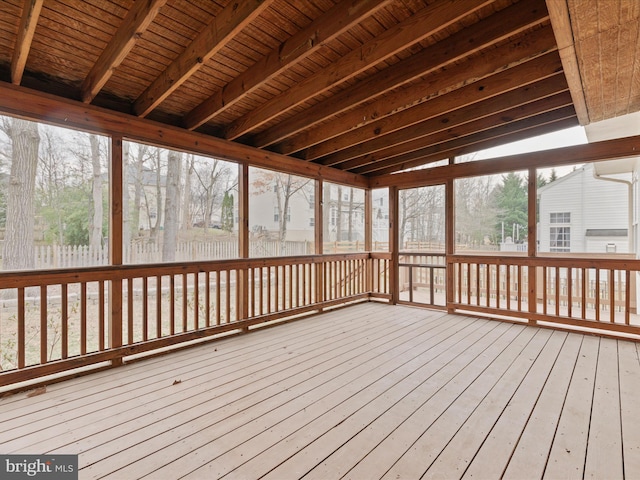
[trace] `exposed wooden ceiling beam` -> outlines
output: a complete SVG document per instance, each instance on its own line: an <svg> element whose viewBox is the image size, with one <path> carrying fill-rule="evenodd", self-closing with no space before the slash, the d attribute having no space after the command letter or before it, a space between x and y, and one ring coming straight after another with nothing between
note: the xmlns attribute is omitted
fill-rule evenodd
<svg viewBox="0 0 640 480"><path fill-rule="evenodd" d="M372 15L379 10L389 4L393 0L346 0L336 5L314 21L306 28L296 33L272 51L188 113L182 121L185 128L194 129L200 126L221 112L233 105L244 96L271 79L284 70L306 58L321 47L359 22L364 18Z"/></svg>
<svg viewBox="0 0 640 480"><path fill-rule="evenodd" d="M394 145L374 153L353 159L341 164L340 168L359 173L368 173L384 167L393 166L407 159L411 152L420 151L424 154L424 149L446 142L470 135L495 129L500 126L504 126L525 119L538 116L545 113L570 107L561 113L561 118L565 118L569 115L575 115L575 111L572 109L570 95L567 90L556 95L495 113L482 118L419 138L401 145Z"/></svg>
<svg viewBox="0 0 640 480"><path fill-rule="evenodd" d="M378 176L418 167L444 159L473 153L485 149L579 125L574 110L570 105L562 108L530 117L504 125L433 145L398 156L386 161L371 164L359 169L353 169L358 173L365 173L371 176Z"/></svg>
<svg viewBox="0 0 640 480"><path fill-rule="evenodd" d="M223 9L214 19L195 39L136 100L133 107L134 113L138 116L145 116L156 107L206 62L221 49L274 1L272 0L234 0Z"/></svg>
<svg viewBox="0 0 640 480"><path fill-rule="evenodd" d="M377 98L375 103L367 103L344 113L333 121L323 123L309 130L304 131L278 144L272 146L271 150L286 154L292 154L337 136L351 129L366 125L376 120L393 114L417 99L429 102L436 96L445 94L450 91L461 87L470 82L481 80L501 70L510 65L514 65L547 51L553 50L555 44L551 38L543 33L547 30L543 28L527 39L532 41L509 43L494 49L488 49L478 57L447 68L446 75L435 72L425 77L423 81L404 88L388 92L384 96ZM425 92L429 92L429 96L424 97Z"/></svg>
<svg viewBox="0 0 640 480"><path fill-rule="evenodd" d="M510 114L501 112L514 112L514 106L525 106L553 96L567 90L566 82L560 73L538 82L512 90L499 96L475 103L465 108L457 110L422 121L410 116L405 127L386 134L382 132L376 138L364 143L347 148L333 154L321 158L316 161L324 165L336 165L378 151L384 152L401 151L406 148L405 142L420 143L420 138L431 136L439 132L447 132L453 128L491 116L502 115L496 119L497 124L507 123L514 120ZM523 113L528 109L523 107Z"/></svg>
<svg viewBox="0 0 640 480"><path fill-rule="evenodd" d="M307 160L313 160L328 155L332 155L339 151L392 132L432 118L438 116L444 120L450 120L445 114L497 96L512 90L541 80L548 77L556 75L561 68L561 64L558 54L554 51L538 58L503 71L497 74L448 93L381 119L359 128L351 130L344 134L307 149L302 157ZM448 121L443 128L449 125Z"/></svg>
<svg viewBox="0 0 640 480"><path fill-rule="evenodd" d="M570 17L567 2L566 0L546 0L548 11L556 40L562 61L565 74L573 100L578 118L582 125L586 125L590 123L588 110L586 104L582 80L577 59Z"/></svg>
<svg viewBox="0 0 640 480"><path fill-rule="evenodd" d="M405 49L442 30L462 18L469 15L488 4L491 0L438 0L359 48L353 50L326 68L283 92L230 124L224 131L224 138L234 139L263 124L313 97L325 92L333 86L345 82L367 69L387 59Z"/></svg>
<svg viewBox="0 0 640 480"><path fill-rule="evenodd" d="M586 163L611 159L632 157L640 155L640 136L612 140L534 152L472 162L467 162L433 168L377 177L370 182L370 187L375 188L390 186L399 186L403 188L413 185L446 181L451 178L458 178L498 174L510 171L525 170L531 168L542 168L581 163Z"/></svg>
<svg viewBox="0 0 640 480"><path fill-rule="evenodd" d="M103 51L85 79L81 88L81 98L84 103L90 103L102 88L114 71L122 62L140 37L155 18L162 6L166 4L167 0L148 0L135 2L123 20L122 23L109 43Z"/></svg>
<svg viewBox="0 0 640 480"><path fill-rule="evenodd" d="M22 14L11 65L11 80L14 85L19 85L21 82L37 24L44 0L26 0L24 3Z"/></svg>
<svg viewBox="0 0 640 480"><path fill-rule="evenodd" d="M324 102L280 122L275 126L254 136L249 143L262 148L273 144L312 126L328 118L351 109L356 105L374 98L378 100L374 106L369 104L349 112L349 116L332 123L328 130L333 131L339 128L343 131L361 124L372 116L371 110L378 119L386 114L387 110L378 107L378 103L387 101L387 93L391 90L425 75L434 73L443 67L483 49L523 30L548 20L543 0L535 0L525 8L517 5L503 10L468 28L464 29L394 65L371 76L365 80L343 90ZM391 111L413 104L425 97L425 92L437 92L437 90L420 90L413 88L409 90L413 96L390 107ZM556 48L552 38L546 37L546 49ZM277 147L273 150L289 154L291 150L282 150ZM464 81L470 81L471 75L468 71ZM317 130L325 131L327 126L322 124ZM443 78L449 78L452 72L448 72ZM506 55L513 57L513 52L505 52ZM515 51L523 50L517 45ZM501 67L509 62L502 61ZM451 69L460 69L457 65ZM401 98L396 95L396 101Z"/></svg>

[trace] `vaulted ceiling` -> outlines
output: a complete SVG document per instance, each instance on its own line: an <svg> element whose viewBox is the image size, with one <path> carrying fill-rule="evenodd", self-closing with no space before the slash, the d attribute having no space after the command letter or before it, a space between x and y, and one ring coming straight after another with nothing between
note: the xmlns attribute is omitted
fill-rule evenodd
<svg viewBox="0 0 640 480"><path fill-rule="evenodd" d="M0 5L0 79L5 82L184 128L314 163L369 176L391 173L515 140L640 110L640 67L637 63L639 2L631 0L265 0L1 0Z"/></svg>

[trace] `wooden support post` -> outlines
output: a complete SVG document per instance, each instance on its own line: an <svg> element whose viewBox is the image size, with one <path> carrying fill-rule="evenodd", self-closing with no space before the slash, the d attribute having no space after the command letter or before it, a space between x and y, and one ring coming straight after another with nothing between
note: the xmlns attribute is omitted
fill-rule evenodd
<svg viewBox="0 0 640 480"><path fill-rule="evenodd" d="M399 222L398 187L389 187L389 248L391 256L389 271L389 279L391 294L390 303L396 305L399 299L399 269L398 265L399 261Z"/></svg>
<svg viewBox="0 0 640 480"><path fill-rule="evenodd" d="M451 257L455 252L455 200L454 179L448 179L445 184L445 240L446 272L445 276L446 288L446 305L448 313L453 313L454 309L452 306L454 302L455 290L455 285L454 264ZM455 158L449 158L450 165L455 162Z"/></svg>
<svg viewBox="0 0 640 480"><path fill-rule="evenodd" d="M537 205L537 171L535 167L530 167L528 171L528 227L527 231L528 245L527 253L529 258L535 258L537 254L537 231L536 227ZM537 267L532 263L527 267L528 273L528 311L535 314L537 307ZM537 323L535 319L529 317L529 323L533 324Z"/></svg>
<svg viewBox="0 0 640 480"><path fill-rule="evenodd" d="M110 185L110 210L109 241L110 265L123 265L123 201L124 189L122 136L113 136L111 140ZM122 346L123 310L123 284L122 279L115 279L109 282L109 348L117 348ZM112 359L112 366L122 365L122 357Z"/></svg>
<svg viewBox="0 0 640 480"><path fill-rule="evenodd" d="M372 247L372 193L371 189L365 189L364 206L364 216L365 238L365 251L370 254ZM370 294L373 290L373 261L370 255L365 264L365 285L366 291Z"/></svg>
<svg viewBox="0 0 640 480"><path fill-rule="evenodd" d="M324 231L324 222L323 199L324 184L322 179L316 179L314 186L314 212L315 218L314 222L315 234L314 239L315 255L323 255ZM324 301L324 262L314 264L315 272L315 302L318 303Z"/></svg>
<svg viewBox="0 0 640 480"><path fill-rule="evenodd" d="M239 165L238 170L238 178L239 200L238 208L239 222L239 256L242 258L249 258L249 177L248 164L244 163ZM238 298L237 305L238 305L237 320L243 320L249 317L249 273L248 269L239 269L237 272L237 286L236 284ZM246 326L243 331L249 331Z"/></svg>

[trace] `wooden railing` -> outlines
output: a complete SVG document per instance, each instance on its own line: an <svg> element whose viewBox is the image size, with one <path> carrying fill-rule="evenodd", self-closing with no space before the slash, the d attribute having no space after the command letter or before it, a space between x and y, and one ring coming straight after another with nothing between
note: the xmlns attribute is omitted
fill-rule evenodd
<svg viewBox="0 0 640 480"><path fill-rule="evenodd" d="M0 346L1 356L0 387L83 367L111 366L136 355L232 331L241 332L284 318L329 307L367 299L371 296L389 298L389 254L356 253L173 264L90 268L78 270L54 270L0 274Z"/></svg>
<svg viewBox="0 0 640 480"><path fill-rule="evenodd" d="M546 322L640 335L640 318L637 314L637 304L636 279L640 270L640 262L627 258L567 258L549 257L485 256L455 255L448 258L449 267L453 269L454 287L454 297L449 306L459 310L467 310L497 315L524 318L531 322Z"/></svg>
<svg viewBox="0 0 640 480"><path fill-rule="evenodd" d="M430 252L418 252L407 251L399 253L398 270L400 302L445 307L446 304L445 290L446 280L446 257L444 253Z"/></svg>

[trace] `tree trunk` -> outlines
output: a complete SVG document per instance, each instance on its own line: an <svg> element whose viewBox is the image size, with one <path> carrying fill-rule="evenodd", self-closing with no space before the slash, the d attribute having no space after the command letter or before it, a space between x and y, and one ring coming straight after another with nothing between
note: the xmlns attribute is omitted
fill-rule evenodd
<svg viewBox="0 0 640 480"><path fill-rule="evenodd" d="M338 190L337 207L336 230L336 241L342 241L342 187L339 185Z"/></svg>
<svg viewBox="0 0 640 480"><path fill-rule="evenodd" d="M11 130L12 152L12 160L7 199L7 210L6 229L3 253L3 270L33 269L35 265L34 250L34 194L40 137L38 131L38 124L18 119L13 119Z"/></svg>
<svg viewBox="0 0 640 480"><path fill-rule="evenodd" d="M182 212L182 229L187 230L192 227L191 208L190 210L191 200L191 178L193 174L194 166L194 155L190 154L188 159L186 167L183 197L181 210Z"/></svg>
<svg viewBox="0 0 640 480"><path fill-rule="evenodd" d="M181 155L177 152L170 150L168 156L164 216L163 244L162 251L162 261L175 261L175 255L177 243L177 239L179 215L180 181Z"/></svg>
<svg viewBox="0 0 640 480"><path fill-rule="evenodd" d="M351 186L350 191L349 200L348 223L348 239L350 242L353 241L353 217L354 195L354 190Z"/></svg>
<svg viewBox="0 0 640 480"><path fill-rule="evenodd" d="M140 208L141 210L143 188L142 181L144 154L145 147L138 145L138 158L136 159L134 185L134 201L131 225L131 230L132 236L137 235L140 228ZM122 142L125 143L128 145L128 142Z"/></svg>
<svg viewBox="0 0 640 480"><path fill-rule="evenodd" d="M90 246L94 249L100 249L102 245L102 232L103 210L102 187L102 174L100 162L100 151L99 140L96 135L89 135L91 150L92 174L92 192L93 212L89 227L89 238Z"/></svg>
<svg viewBox="0 0 640 480"><path fill-rule="evenodd" d="M130 193L129 188L130 183L129 178L130 171L129 170L129 142L123 140L122 145L122 160L123 182L123 197L122 201L123 217L123 248L125 255L130 251L130 247L132 235L132 231L130 213L130 201L129 197ZM128 258L125 258L125 263L128 262Z"/></svg>

